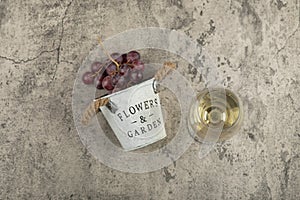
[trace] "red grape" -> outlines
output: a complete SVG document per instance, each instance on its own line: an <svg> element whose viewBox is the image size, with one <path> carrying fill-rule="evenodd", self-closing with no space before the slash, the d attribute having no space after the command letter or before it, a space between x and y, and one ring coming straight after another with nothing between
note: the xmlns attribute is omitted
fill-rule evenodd
<svg viewBox="0 0 300 200"><path fill-rule="evenodd" d="M143 73L139 72L138 73L137 77L139 82L140 81L143 79Z"/></svg>
<svg viewBox="0 0 300 200"><path fill-rule="evenodd" d="M112 84L112 78L110 76L106 76L103 80L102 83L102 87L107 90L110 91L114 89L113 85Z"/></svg>
<svg viewBox="0 0 300 200"><path fill-rule="evenodd" d="M133 62L133 61L141 59L140 58L140 54L136 51L129 51L131 52L127 53L127 61Z"/></svg>
<svg viewBox="0 0 300 200"><path fill-rule="evenodd" d="M113 63L112 63L108 65L106 69L106 72L110 75L114 74L117 70L117 68L115 64Z"/></svg>
<svg viewBox="0 0 300 200"><path fill-rule="evenodd" d="M135 83L136 83L142 80L143 79L143 75L142 72L138 71L133 71L130 76L130 80Z"/></svg>
<svg viewBox="0 0 300 200"><path fill-rule="evenodd" d="M82 77L82 79L83 83L88 85L93 83L94 81L95 76L93 72L85 72Z"/></svg>
<svg viewBox="0 0 300 200"><path fill-rule="evenodd" d="M123 76L127 78L128 77L129 77L132 71L132 70L129 66L129 69L125 72Z"/></svg>
<svg viewBox="0 0 300 200"><path fill-rule="evenodd" d="M91 71L95 73L99 71L103 64L100 62L94 62L91 66Z"/></svg>
<svg viewBox="0 0 300 200"><path fill-rule="evenodd" d="M112 77L112 84L115 85L117 84L121 76L120 74L116 74L116 75Z"/></svg>
<svg viewBox="0 0 300 200"><path fill-rule="evenodd" d="M121 56L121 54L114 52L116 53L112 53L110 56L114 59L119 58L117 57Z"/></svg>
<svg viewBox="0 0 300 200"><path fill-rule="evenodd" d="M114 60L120 64L122 63L123 59L122 55L118 53L112 53L111 56Z"/></svg>
<svg viewBox="0 0 300 200"><path fill-rule="evenodd" d="M103 74L99 74L95 79L94 84L97 89L103 89L102 82L105 77L105 75Z"/></svg>
<svg viewBox="0 0 300 200"><path fill-rule="evenodd" d="M126 85L126 84L128 81L126 77L122 76L121 76L118 81L115 87L120 89L124 89Z"/></svg>
<svg viewBox="0 0 300 200"><path fill-rule="evenodd" d="M133 69L139 71L143 71L144 69L144 63L142 61L138 60L137 60L132 63L133 67Z"/></svg>
<svg viewBox="0 0 300 200"><path fill-rule="evenodd" d="M139 78L138 72L132 72L130 76L130 81L132 81L134 83L138 82L138 78L139 80L138 76Z"/></svg>
<svg viewBox="0 0 300 200"><path fill-rule="evenodd" d="M122 65L121 65L119 73L122 75L123 75L130 69L128 65L124 64Z"/></svg>
<svg viewBox="0 0 300 200"><path fill-rule="evenodd" d="M122 63L126 63L127 61L127 54L122 54L122 56L123 60Z"/></svg>
<svg viewBox="0 0 300 200"><path fill-rule="evenodd" d="M102 75L103 77L104 75L104 77L108 75L109 74L105 71L107 70L105 70Z"/></svg>

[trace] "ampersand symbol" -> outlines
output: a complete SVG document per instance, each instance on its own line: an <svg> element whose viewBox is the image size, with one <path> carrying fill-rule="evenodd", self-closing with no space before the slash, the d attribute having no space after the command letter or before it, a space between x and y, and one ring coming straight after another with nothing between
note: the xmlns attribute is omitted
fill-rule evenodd
<svg viewBox="0 0 300 200"><path fill-rule="evenodd" d="M141 116L140 117L141 122L140 120L141 123L147 122L145 117Z"/></svg>

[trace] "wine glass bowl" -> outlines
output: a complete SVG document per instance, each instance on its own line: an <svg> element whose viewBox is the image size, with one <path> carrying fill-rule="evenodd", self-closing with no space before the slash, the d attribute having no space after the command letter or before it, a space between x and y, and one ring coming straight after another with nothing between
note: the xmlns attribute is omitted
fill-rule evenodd
<svg viewBox="0 0 300 200"><path fill-rule="evenodd" d="M196 101L192 104L190 108L189 123L189 128L193 135L198 136L203 143L207 135L209 129L212 131L216 130L220 130L219 137L217 140L219 142L226 140L232 137L237 131L241 125L243 115L242 106L240 99L233 92L228 89L218 88L212 89L206 89L201 92L197 95Z"/></svg>

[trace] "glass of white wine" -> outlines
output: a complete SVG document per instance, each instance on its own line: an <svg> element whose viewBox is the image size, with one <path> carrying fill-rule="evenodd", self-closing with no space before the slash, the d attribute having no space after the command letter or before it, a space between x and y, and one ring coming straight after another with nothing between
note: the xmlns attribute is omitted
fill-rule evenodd
<svg viewBox="0 0 300 200"><path fill-rule="evenodd" d="M231 91L227 89L221 88L215 88L211 89L206 89L201 92L197 95L196 101L191 105L188 123L190 132L196 137L204 144L211 148L216 142L221 142L230 138L236 133L241 126L242 121L243 117L243 113L242 104L239 98ZM203 153L205 154L209 152Z"/></svg>

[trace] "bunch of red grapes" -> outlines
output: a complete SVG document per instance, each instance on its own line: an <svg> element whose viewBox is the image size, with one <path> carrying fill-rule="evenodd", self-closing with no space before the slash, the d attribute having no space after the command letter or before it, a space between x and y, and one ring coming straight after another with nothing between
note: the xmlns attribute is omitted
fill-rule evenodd
<svg viewBox="0 0 300 200"><path fill-rule="evenodd" d="M82 79L83 83L90 85L90 84L94 84L97 89L104 89L108 91L108 93L113 93L129 87L142 81L143 78L144 64L140 59L140 54L136 51L131 51L125 54L114 53L110 55L110 59L108 59L104 62L96 62L92 63L91 67L91 71L84 73Z"/></svg>

